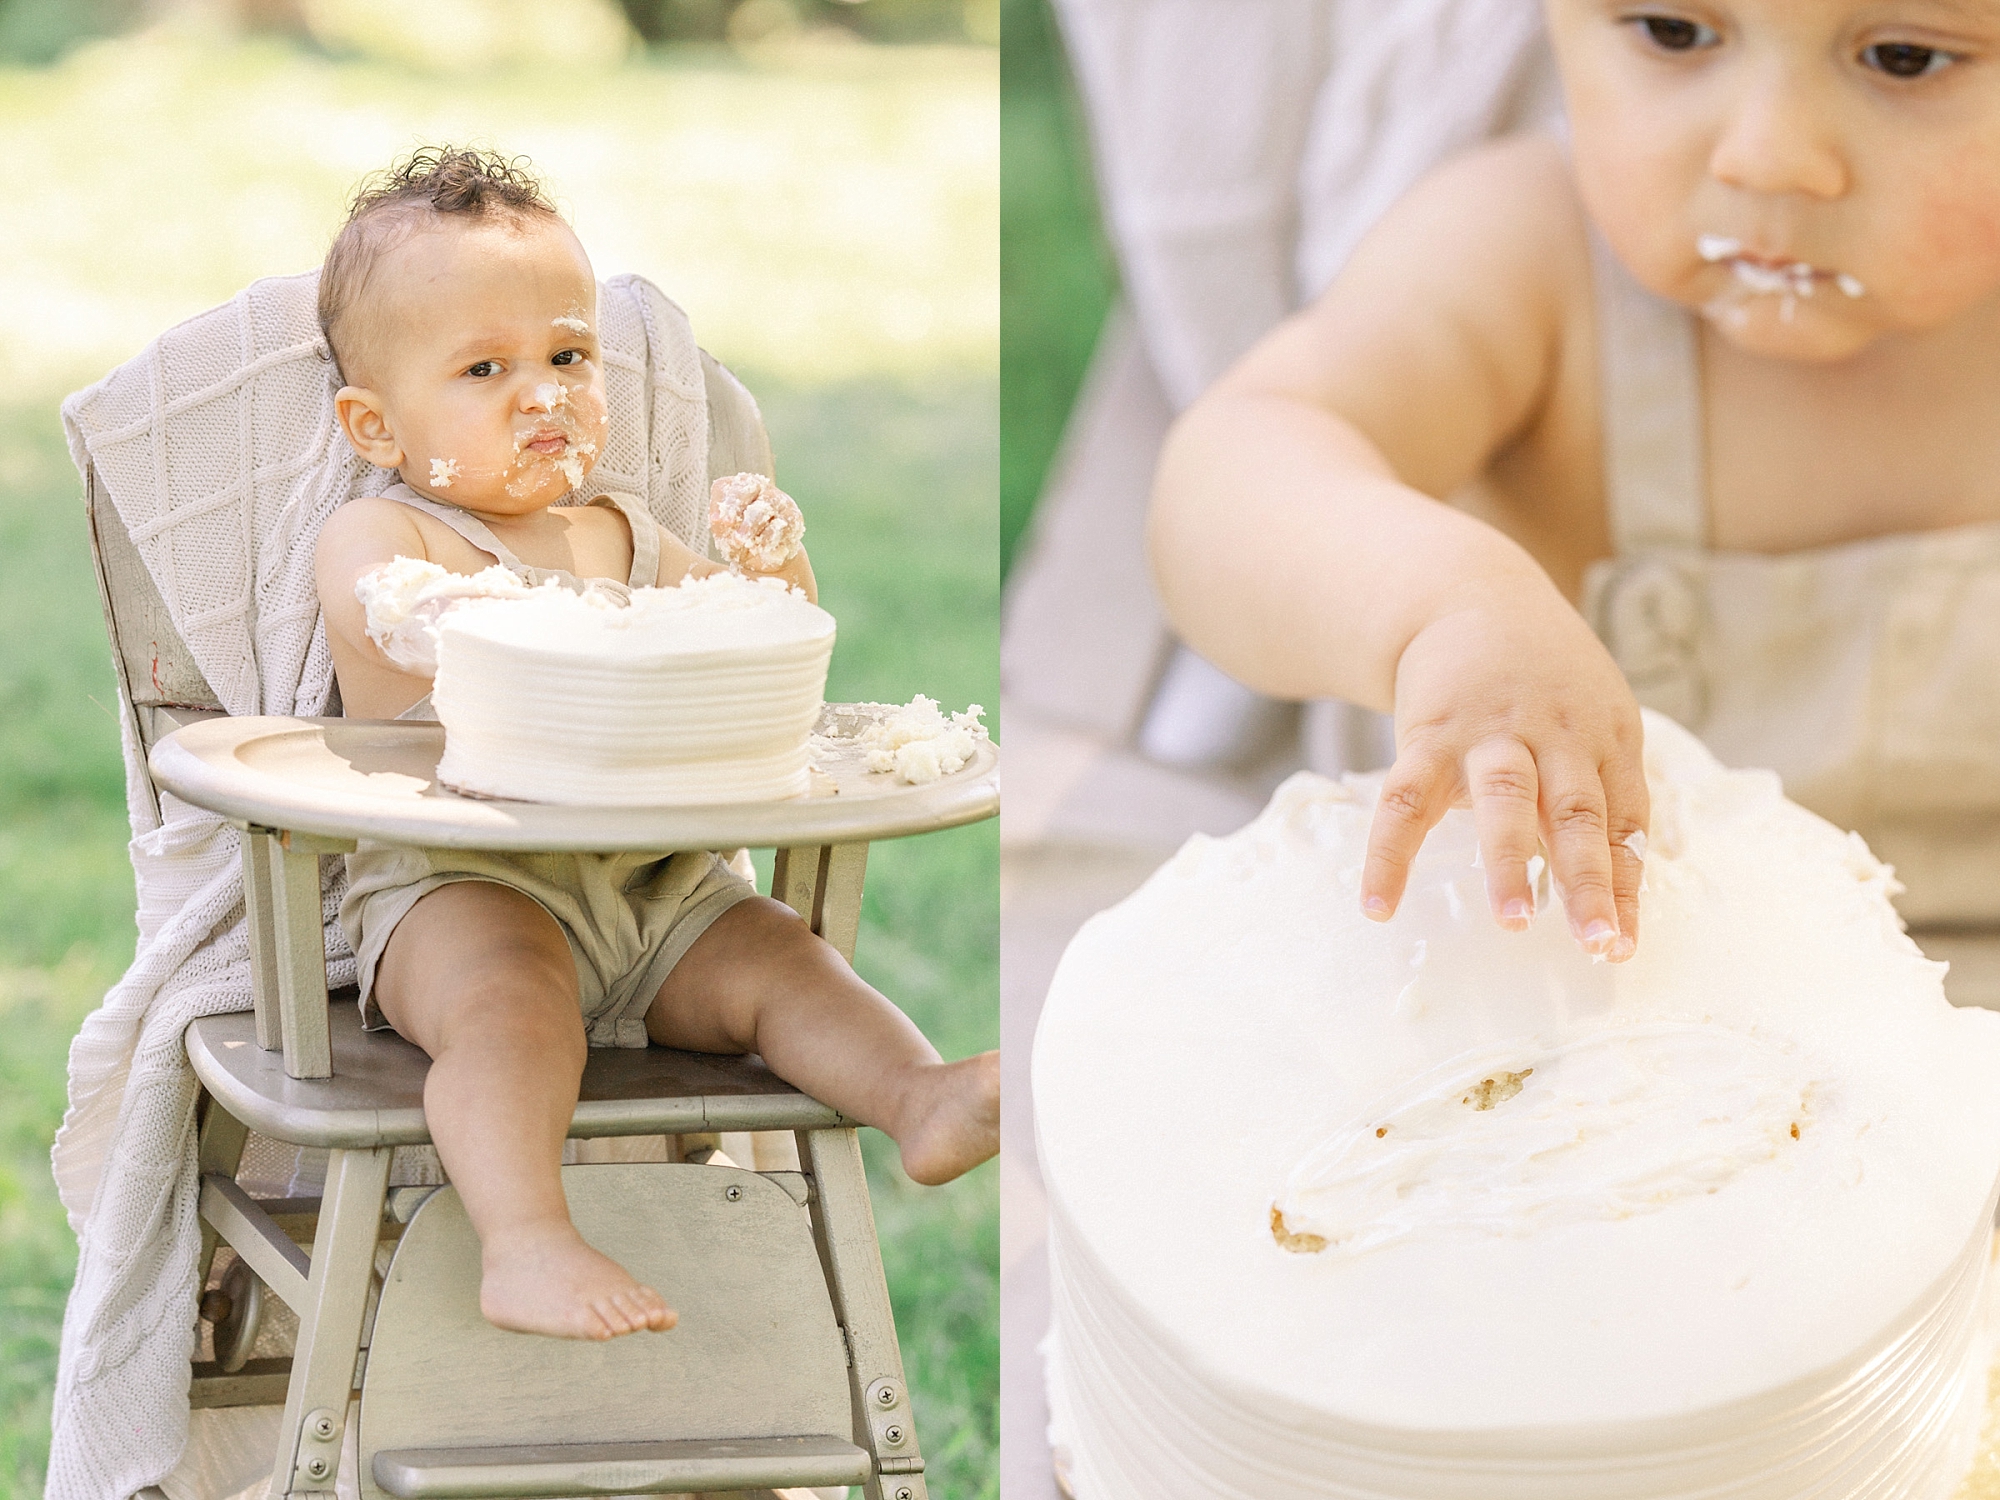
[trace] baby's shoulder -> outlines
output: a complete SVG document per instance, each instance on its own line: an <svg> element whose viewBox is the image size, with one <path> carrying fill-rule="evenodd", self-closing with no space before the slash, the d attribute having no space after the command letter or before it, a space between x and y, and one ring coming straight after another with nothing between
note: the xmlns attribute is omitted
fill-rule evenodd
<svg viewBox="0 0 2000 1500"><path fill-rule="evenodd" d="M1524 281L1558 289L1588 278L1587 221L1568 154L1559 140L1543 131L1484 142L1446 160L1426 175L1389 212L1356 254L1387 254L1407 262L1413 255L1437 277L1458 287L1483 289L1501 283L1517 286Z"/></svg>
<svg viewBox="0 0 2000 1500"><path fill-rule="evenodd" d="M425 557L423 532L414 510L393 500L377 496L358 496L350 499L336 508L321 526L317 544L320 552L367 550L379 545L390 545L400 549L395 555Z"/></svg>

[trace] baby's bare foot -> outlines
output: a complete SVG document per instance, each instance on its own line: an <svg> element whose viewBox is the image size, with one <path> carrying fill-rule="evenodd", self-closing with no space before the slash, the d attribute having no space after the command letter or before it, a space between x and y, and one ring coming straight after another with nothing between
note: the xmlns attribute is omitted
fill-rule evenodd
<svg viewBox="0 0 2000 1500"><path fill-rule="evenodd" d="M497 1327L520 1332L588 1340L603 1340L643 1330L666 1331L674 1326L678 1317L656 1290L637 1281L624 1268L589 1246L568 1224L544 1231L495 1234L482 1249L481 1313Z"/></svg>
<svg viewBox="0 0 2000 1500"><path fill-rule="evenodd" d="M1000 1085L999 1053L989 1052L959 1061L923 1067L902 1112L904 1126L897 1136L904 1169L913 1180L930 1186L947 1182L996 1155L999 1143Z"/></svg>

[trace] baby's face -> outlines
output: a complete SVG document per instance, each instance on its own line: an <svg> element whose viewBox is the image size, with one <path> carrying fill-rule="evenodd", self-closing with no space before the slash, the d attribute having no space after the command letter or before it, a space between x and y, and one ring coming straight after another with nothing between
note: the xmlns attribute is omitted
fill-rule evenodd
<svg viewBox="0 0 2000 1500"><path fill-rule="evenodd" d="M1753 353L1803 360L1843 359L1886 335L1939 328L2000 292L2000 0L1673 0L1659 4L1590 0L1547 0L1550 26L1564 78L1579 186L1594 221L1625 264L1650 291L1702 311L1724 336Z"/></svg>
<svg viewBox="0 0 2000 1500"><path fill-rule="evenodd" d="M556 220L444 222L421 230L386 252L365 290L368 305L357 309L356 383L338 396L343 423L364 457L399 471L414 489L471 510L500 515L525 514L562 498L594 467L607 424L593 272L576 236Z"/></svg>

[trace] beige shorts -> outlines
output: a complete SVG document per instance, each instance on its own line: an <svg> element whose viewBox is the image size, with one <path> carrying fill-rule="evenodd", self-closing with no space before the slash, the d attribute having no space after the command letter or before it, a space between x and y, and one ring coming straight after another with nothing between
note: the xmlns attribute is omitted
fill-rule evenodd
<svg viewBox="0 0 2000 1500"><path fill-rule="evenodd" d="M492 882L523 893L546 909L565 935L575 964L582 1012L591 1045L639 1048L648 1044L644 1015L674 964L724 911L757 891L714 854L699 851L660 855L495 854L475 851L431 850L365 844L347 858L349 884L339 917L356 958L364 1027L381 1030L389 1025L371 996L376 967L395 927L422 897L448 883L472 880Z"/></svg>

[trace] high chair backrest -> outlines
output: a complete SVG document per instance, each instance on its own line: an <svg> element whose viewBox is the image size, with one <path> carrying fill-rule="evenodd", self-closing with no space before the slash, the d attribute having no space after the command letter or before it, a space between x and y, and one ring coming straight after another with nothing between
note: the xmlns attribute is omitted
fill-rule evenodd
<svg viewBox="0 0 2000 1500"><path fill-rule="evenodd" d="M163 735L196 717L226 712L175 625L161 593L94 462L83 462L84 493L93 559L120 689L132 712L143 754ZM755 400L725 367L702 350L699 356L708 413L707 474L712 478L747 470L770 474L774 464L768 435ZM635 393L649 402L652 394L641 385ZM614 385L609 393L615 403L622 392Z"/></svg>

